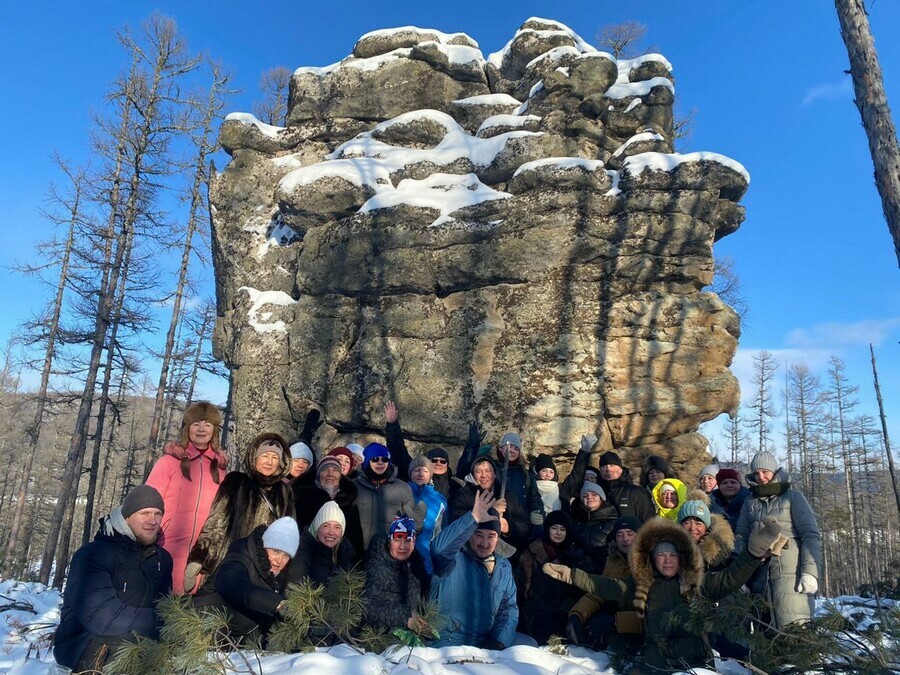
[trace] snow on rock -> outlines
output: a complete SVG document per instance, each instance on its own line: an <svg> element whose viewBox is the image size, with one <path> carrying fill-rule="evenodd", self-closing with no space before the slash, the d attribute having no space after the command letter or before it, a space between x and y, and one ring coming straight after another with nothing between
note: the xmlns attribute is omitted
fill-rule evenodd
<svg viewBox="0 0 900 675"><path fill-rule="evenodd" d="M284 176L279 183L278 188L281 192L289 193L299 187L311 184L323 178L330 177L340 178L360 187L368 186L374 188L381 184L390 182L389 173L383 163L371 157L360 156L347 159L340 159L317 163L294 170Z"/></svg>
<svg viewBox="0 0 900 675"><path fill-rule="evenodd" d="M234 112L227 114L224 121L236 121L240 123L254 126L264 135L271 138L276 138L280 132L284 132L285 128L271 125L262 122L252 114L241 112Z"/></svg>
<svg viewBox="0 0 900 675"><path fill-rule="evenodd" d="M621 99L629 97L639 97L648 95L654 87L661 87L668 89L674 96L675 90L672 81L664 77L655 77L648 80L636 82L617 83L610 87L605 93L606 97L612 99Z"/></svg>
<svg viewBox="0 0 900 675"><path fill-rule="evenodd" d="M393 189L387 188L368 200L360 209L361 214L405 204L416 207L434 209L440 212L439 217L432 222L430 226L438 226L451 220L451 214L463 208L476 205L483 202L507 198L512 195L497 191L483 184L475 174L459 175L437 173L423 180L404 179Z"/></svg>
<svg viewBox="0 0 900 675"><path fill-rule="evenodd" d="M634 98L628 105L624 111L626 114L630 112L643 103L640 98Z"/></svg>
<svg viewBox="0 0 900 675"><path fill-rule="evenodd" d="M437 50L446 55L449 62L462 65L463 64L473 63L484 64L484 59L483 54L479 49L471 47L459 45L448 45L432 41L421 43L422 46L429 45L433 45Z"/></svg>
<svg viewBox="0 0 900 675"><path fill-rule="evenodd" d="M501 94L489 94L473 96L452 101L452 103L462 106L502 105L509 105L517 107L520 105L520 101L508 94L499 93Z"/></svg>
<svg viewBox="0 0 900 675"><path fill-rule="evenodd" d="M478 43L464 32L447 33L434 29L425 29L414 26L399 27L375 30L362 35L357 41L358 43L377 38L380 39L404 36L408 34L416 36L422 42L433 41L448 45L458 45L463 44L478 48Z"/></svg>
<svg viewBox="0 0 900 675"><path fill-rule="evenodd" d="M542 132L514 131L483 139L470 135L454 121L446 134L436 147L425 149L396 147L374 139L371 132L367 132L341 145L328 157L329 161L311 166L316 167L324 167L332 161L347 158L371 158L377 160L377 164L389 172L396 171L412 164L429 162L441 167L463 158L468 158L476 167L488 167L503 149L509 140L526 136L539 136Z"/></svg>
<svg viewBox="0 0 900 675"><path fill-rule="evenodd" d="M685 154L673 153L661 153L649 152L635 155L626 159L623 163L622 170L632 175L638 175L645 171L658 171L671 172L683 163L706 161L718 163L740 174L749 185L750 175L742 164L726 156L711 152L697 152Z"/></svg>
<svg viewBox="0 0 900 675"><path fill-rule="evenodd" d="M551 157L528 162L520 166L513 175L513 178L523 173L535 170L542 167L550 167L550 169L559 171L577 167L592 172L603 169L604 165L602 161L582 158L568 157Z"/></svg>
<svg viewBox="0 0 900 675"><path fill-rule="evenodd" d="M534 115L520 115L503 114L492 116L488 118L479 126L478 134L490 128L497 127L508 127L512 128L519 127L523 127L527 124L540 122L541 117Z"/></svg>
<svg viewBox="0 0 900 675"><path fill-rule="evenodd" d="M412 52L412 48L402 47L376 56L361 58L350 56L336 63L323 67L301 67L294 70L294 75L312 74L320 77L324 77L342 68L352 68L364 71L373 71L387 64L402 58L407 58Z"/></svg>
<svg viewBox="0 0 900 675"><path fill-rule="evenodd" d="M607 196L611 196L615 197L621 195L622 191L619 187L620 175L619 171L607 170L607 174L611 181L611 188L604 194Z"/></svg>
<svg viewBox="0 0 900 675"><path fill-rule="evenodd" d="M542 30L531 28L520 28L509 42L500 50L489 55L487 61L499 69L503 62L504 57L509 53L516 38L524 34L532 34L538 37L545 38L557 36L566 36L574 42L574 46L580 53L597 52L597 49L582 39L579 35L566 25L556 21L536 17L532 17L525 21L523 25L531 23L553 26L553 30Z"/></svg>
<svg viewBox="0 0 900 675"><path fill-rule="evenodd" d="M629 82L629 76L632 70L638 68L647 63L660 63L669 73L673 73L673 66L662 54L652 53L631 59L626 59L618 60L617 63L619 76L618 83L625 83Z"/></svg>
<svg viewBox="0 0 900 675"><path fill-rule="evenodd" d="M630 145L641 142L654 141L659 141L664 142L665 138L661 135L653 131L644 131L633 136L620 146L613 154L614 157L618 157L624 153Z"/></svg>
<svg viewBox="0 0 900 675"><path fill-rule="evenodd" d="M576 58L582 54L580 50L573 46L567 45L557 46L531 60L526 66L526 69L533 69L545 60L556 61L560 61L567 57L572 58Z"/></svg>
<svg viewBox="0 0 900 675"><path fill-rule="evenodd" d="M249 323L257 333L284 332L286 328L285 322L281 320L268 323L274 313L270 311L261 311L264 306L269 305L280 307L293 305L297 302L289 295L281 291L262 291L246 286L239 287L237 292L244 291L248 294L251 304L247 314Z"/></svg>

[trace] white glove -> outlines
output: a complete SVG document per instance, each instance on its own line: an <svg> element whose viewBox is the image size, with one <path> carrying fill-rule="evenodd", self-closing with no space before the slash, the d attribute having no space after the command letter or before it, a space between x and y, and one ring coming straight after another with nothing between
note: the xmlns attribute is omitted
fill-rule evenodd
<svg viewBox="0 0 900 675"><path fill-rule="evenodd" d="M545 574L551 578L567 584L573 584L572 571L568 566L548 562L543 565L542 569Z"/></svg>
<svg viewBox="0 0 900 675"><path fill-rule="evenodd" d="M596 435L592 434L582 435L580 448L582 452L589 452L593 449L596 444L598 439Z"/></svg>
<svg viewBox="0 0 900 675"><path fill-rule="evenodd" d="M813 595L818 591L818 583L815 577L806 573L802 573L795 589L797 593L801 593Z"/></svg>
<svg viewBox="0 0 900 675"><path fill-rule="evenodd" d="M543 525L544 520L544 516L538 511L533 511L530 515L530 520L532 525L539 526Z"/></svg>

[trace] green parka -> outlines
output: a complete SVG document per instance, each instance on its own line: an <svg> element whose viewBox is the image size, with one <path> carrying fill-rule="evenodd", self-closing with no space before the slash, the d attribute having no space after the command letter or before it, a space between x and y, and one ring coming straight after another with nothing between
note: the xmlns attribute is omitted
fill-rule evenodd
<svg viewBox="0 0 900 675"><path fill-rule="evenodd" d="M632 577L624 580L591 575L579 570L572 570L574 584L583 590L622 605L633 604L644 623L644 643L632 673L668 673L682 671L692 667L706 667L712 662L712 652L706 633L692 633L677 625L672 625L668 615L673 610L688 603L693 596L700 595L716 601L738 590L750 577L761 562L745 552L720 571L704 574L705 560L688 533L679 525L668 519L657 517L645 524L637 534L629 555ZM666 579L656 571L651 554L657 543L671 542L679 553L681 566L678 575Z"/></svg>

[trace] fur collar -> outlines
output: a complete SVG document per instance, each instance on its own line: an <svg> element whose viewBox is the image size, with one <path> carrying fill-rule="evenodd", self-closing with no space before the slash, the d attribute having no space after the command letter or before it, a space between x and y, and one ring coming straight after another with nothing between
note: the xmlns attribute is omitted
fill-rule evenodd
<svg viewBox="0 0 900 675"><path fill-rule="evenodd" d="M726 519L718 514L711 514L711 525L707 533L698 544L699 548L707 569L719 566L727 560L735 549L735 535Z"/></svg>
<svg viewBox="0 0 900 675"><path fill-rule="evenodd" d="M700 551L689 535L680 525L666 518L656 517L645 523L638 532L629 554L630 567L635 584L635 593L634 606L640 616L644 615L648 594L657 574L651 558L651 550L659 543L664 541L672 543L678 551L680 556L681 570L679 576L681 595L688 597L699 593L703 580L703 571L704 563Z"/></svg>

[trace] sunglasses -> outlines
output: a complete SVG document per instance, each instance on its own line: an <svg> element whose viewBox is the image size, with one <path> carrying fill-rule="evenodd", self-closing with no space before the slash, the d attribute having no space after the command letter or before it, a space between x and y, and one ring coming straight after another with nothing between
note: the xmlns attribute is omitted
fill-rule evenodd
<svg viewBox="0 0 900 675"><path fill-rule="evenodd" d="M404 532L397 532L392 535L392 540L411 540L415 538L408 533Z"/></svg>
<svg viewBox="0 0 900 675"><path fill-rule="evenodd" d="M447 460L440 458L434 458L430 460L430 461L435 464L448 464Z"/></svg>
<svg viewBox="0 0 900 675"><path fill-rule="evenodd" d="M370 462L383 463L388 463L390 458L386 457L375 457L370 460Z"/></svg>

